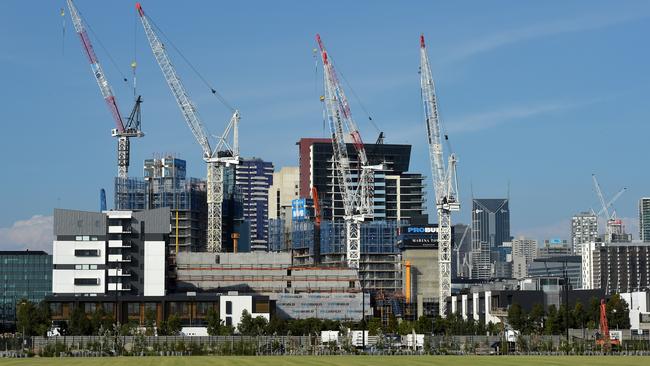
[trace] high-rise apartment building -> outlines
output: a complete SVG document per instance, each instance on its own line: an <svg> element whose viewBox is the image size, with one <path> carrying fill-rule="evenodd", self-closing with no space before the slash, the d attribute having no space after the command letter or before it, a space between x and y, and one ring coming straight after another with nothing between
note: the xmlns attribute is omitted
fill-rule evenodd
<svg viewBox="0 0 650 366"><path fill-rule="evenodd" d="M273 163L257 158L243 158L235 168L235 185L242 194L243 204L243 214L244 218L250 225L250 238L251 250L268 250L268 220L269 214L268 210L269 206L268 198L269 194L269 189L273 183L273 178L274 168Z"/></svg>
<svg viewBox="0 0 650 366"><path fill-rule="evenodd" d="M100 302L100 297L109 297L134 295L149 296L164 296L166 292L167 262L168 253L166 248L170 238L170 208L159 208L154 210L90 212L59 209L55 209L53 222L55 239L53 243L53 252L52 293L61 300L74 301L81 296L92 296Z"/></svg>
<svg viewBox="0 0 650 366"><path fill-rule="evenodd" d="M488 279L492 274L491 252L502 246L503 242L510 241L510 220L509 199L473 199L472 212L472 278L479 279Z"/></svg>
<svg viewBox="0 0 650 366"><path fill-rule="evenodd" d="M268 215L269 219L276 219L283 218L283 211L290 211L292 206L292 201L299 198L299 167L283 167L278 171L273 173L273 180L268 192Z"/></svg>
<svg viewBox="0 0 650 366"><path fill-rule="evenodd" d="M518 238L511 241L512 253L513 277L519 279L525 278L528 274L528 265L532 263L537 256L537 240L521 236Z"/></svg>
<svg viewBox="0 0 650 366"><path fill-rule="evenodd" d="M582 212L572 216L572 224L571 231L572 235L571 239L572 249L575 254L580 255L582 251L581 244L595 241L598 237L598 221L596 213Z"/></svg>
<svg viewBox="0 0 650 366"><path fill-rule="evenodd" d="M650 287L650 243L634 241L632 242L617 242L613 243L593 242L583 246L582 263L582 280L584 289L594 289L601 288L608 294L640 291L644 291Z"/></svg>
<svg viewBox="0 0 650 366"><path fill-rule="evenodd" d="M646 242L650 242L650 197L644 197L639 200L639 237L640 241Z"/></svg>

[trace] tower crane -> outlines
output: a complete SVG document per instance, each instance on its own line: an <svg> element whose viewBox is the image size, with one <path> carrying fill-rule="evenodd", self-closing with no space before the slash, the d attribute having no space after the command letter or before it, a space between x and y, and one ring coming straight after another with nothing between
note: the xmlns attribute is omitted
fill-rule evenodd
<svg viewBox="0 0 650 366"><path fill-rule="evenodd" d="M371 165L368 160L364 145L358 128L352 117L348 101L338 79L336 72L319 34L316 34L316 40L320 50L324 72L324 93L323 100L325 107L332 139L333 149L333 158L344 210L344 219L346 226L346 258L349 268L359 268L361 223L367 219L371 219L374 215L374 171L383 169L383 165ZM350 139L356 151L358 163L356 174L351 165L345 141ZM358 177L355 185L353 178L354 174Z"/></svg>
<svg viewBox="0 0 650 366"><path fill-rule="evenodd" d="M186 122L203 152L203 158L207 165L207 198L208 214L207 249L211 252L221 252L222 246L222 212L224 167L239 164L238 128L240 117L239 110L233 110L233 114L223 133L217 140L215 147L211 146L207 133L197 111L179 77L166 51L165 47L152 27L140 3L136 3L136 8L154 56L172 92Z"/></svg>
<svg viewBox="0 0 650 366"><path fill-rule="evenodd" d="M614 235L619 234L623 234L622 220L617 219L616 211L614 210L610 213L609 209L627 189L625 187L620 190L607 202L606 202L600 186L595 174L592 174L592 178L596 192L602 207L600 211L595 216L600 216L605 213L606 225L605 236L606 240L611 242Z"/></svg>
<svg viewBox="0 0 650 366"><path fill-rule="evenodd" d="M90 63L93 74L97 82L103 97L111 113L115 123L116 128L112 129L111 135L118 139L117 149L118 165L118 178L127 178L130 159L130 138L135 137L143 137L144 133L141 130L141 111L140 107L142 100L140 96L136 98L134 106L125 124L119 110L115 97L101 65L95 53L78 11L72 0L67 0L67 5L70 11L72 21L76 32L79 36L84 51Z"/></svg>
<svg viewBox="0 0 650 366"><path fill-rule="evenodd" d="M451 243L452 239L451 234L452 227L451 222L451 212L460 210L460 204L458 198L458 189L456 177L456 157L454 153L449 154L446 167L443 158L443 148L441 137L438 107L434 83L425 44L424 35L420 35L420 62L421 90L429 149L438 218L438 248L439 284L439 314L444 317L446 313L446 300L451 294L451 254L452 250Z"/></svg>

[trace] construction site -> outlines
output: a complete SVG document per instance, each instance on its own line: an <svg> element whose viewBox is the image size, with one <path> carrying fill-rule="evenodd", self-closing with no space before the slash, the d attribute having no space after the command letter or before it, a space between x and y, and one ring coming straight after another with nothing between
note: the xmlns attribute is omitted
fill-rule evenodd
<svg viewBox="0 0 650 366"><path fill-rule="evenodd" d="M117 140L117 175L114 181L113 209L102 204L103 210L125 212L170 208L170 231L166 251L170 290L184 292L215 292L234 291L268 296L277 303L277 311L290 318L319 317L356 320L378 314L386 323L391 316L412 320L423 315L445 314L445 302L438 301L451 295L451 212L459 209L455 172L455 154L443 151L435 91L423 35L420 40L422 97L430 154L439 226L430 226L425 197L426 175L409 171L411 145L385 144L382 132L373 144L365 143L351 113L351 108L329 54L320 36L316 35L323 89L320 101L329 129L328 138L301 138L298 144L298 172L277 189L272 182L283 178L273 173L273 165L259 159L245 158L246 152L239 149L239 111L223 98L214 87L209 89L233 115L218 136L209 135L160 35L161 30L153 24L140 4L136 4L136 11L152 52L154 64L149 60L146 67L158 65L185 122L201 151L200 157L206 164L206 176L195 178L186 176L188 161L169 154L160 154L143 161L143 177L132 174L130 154L133 139L144 137L141 108L142 97L137 96L129 117L123 116L76 5L67 0L68 10L95 79L116 127L110 131ZM423 226L434 229L424 234L426 245L417 245L405 228ZM277 212L268 212L271 200ZM115 287L124 279L112 279Z"/></svg>
<svg viewBox="0 0 650 366"><path fill-rule="evenodd" d="M136 302L145 310L148 294L155 293L159 315L186 301L188 307L216 306L216 296L251 296L258 312L287 319L319 318L342 321L363 321L375 316L384 324L459 314L483 323L504 321L506 316L500 295L491 295L489 289L506 292L527 282L512 282L500 287L490 280L512 279L517 265L533 259L512 259L522 244L510 236L509 199L473 199L472 226L458 225L451 215L461 209L456 172L457 157L442 126L433 75L424 34L413 41L413 49L419 49L419 72L423 127L419 133L427 144L430 172L413 171L412 145L388 141L381 130L376 138L361 134L346 93L351 89L342 79L321 35L315 34L314 53L318 72L321 76L318 101L327 131L321 137L297 137L294 166L279 167L240 148L240 112L177 49L138 2L134 11L147 41L147 61L140 60L140 66L158 70L171 93L165 103L175 103L181 113L173 118L184 121L199 150L188 161L172 154L156 154L142 163L142 176L134 175L130 158L137 139L144 138L143 126L154 128L140 108L143 98L136 93L134 80L134 106L129 114L123 114L86 30L86 25L72 0L67 0L68 12L114 125L110 135L117 139L117 173L112 183L114 188L113 208L106 205L104 192L101 207L109 232L71 233L66 225L61 225L60 240L95 241L104 237L109 245L105 255L114 265L101 292L106 298L123 296L133 302L132 316L136 319ZM174 63L186 62L230 115L217 135L210 134L199 114L200 105L192 99ZM132 244L138 240L164 244L164 250L154 252L165 261L154 265L160 280L152 282L156 290L147 290L147 254ZM605 243L632 241L615 215L607 211L620 192L607 204L594 175L594 182L608 218ZM584 246L595 252L598 245L573 242L573 248L560 241L564 247L540 249L541 257L573 256ZM138 212L151 213L152 221L168 211L169 231L156 220L154 234L144 221L137 223ZM188 177L188 165L198 164L201 159L205 165L205 176ZM71 222L73 216L92 217L84 213L64 212L59 217ZM143 291L136 290L139 270L145 279ZM566 280L550 279L555 292ZM547 298L540 284L534 295ZM100 279L86 283L101 287ZM575 257L562 263L572 263L580 262ZM83 266L74 269L102 270ZM427 186L434 195L427 199ZM585 281L573 279L574 286Z"/></svg>

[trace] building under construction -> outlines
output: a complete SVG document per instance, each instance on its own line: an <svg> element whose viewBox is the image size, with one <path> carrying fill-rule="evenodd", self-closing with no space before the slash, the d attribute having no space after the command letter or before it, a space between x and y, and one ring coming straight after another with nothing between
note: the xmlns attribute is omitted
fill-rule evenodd
<svg viewBox="0 0 650 366"><path fill-rule="evenodd" d="M171 209L171 223L172 227L170 247L170 252L198 252L206 250L207 216L207 195L206 182L198 178L186 178L186 161L172 156L148 159L144 161L144 178L115 178L115 209L120 210L139 210L166 207ZM250 247L249 240L248 228L243 219L243 198L239 189L235 184L234 171L232 167L224 170L224 198L222 206L224 251L233 251L233 233L238 233L239 251L248 251Z"/></svg>
<svg viewBox="0 0 650 366"><path fill-rule="evenodd" d="M170 252L200 251L205 249L207 220L206 191L205 182L199 179L186 177L186 164L184 160L169 156L161 158L146 159L144 163L144 178L115 178L115 209L120 210L138 210L169 207L172 213L171 222L172 227L170 245Z"/></svg>

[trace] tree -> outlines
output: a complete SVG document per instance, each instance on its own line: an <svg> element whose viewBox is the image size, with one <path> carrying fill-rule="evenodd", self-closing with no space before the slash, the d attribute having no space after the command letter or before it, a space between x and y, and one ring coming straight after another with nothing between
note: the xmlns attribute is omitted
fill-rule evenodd
<svg viewBox="0 0 650 366"><path fill-rule="evenodd" d="M237 328L240 334L248 336L256 336L263 335L268 323L264 317L260 316L253 318L247 310L243 310L241 318L240 323Z"/></svg>
<svg viewBox="0 0 650 366"><path fill-rule="evenodd" d="M536 334L541 334L543 329L543 322L545 314L544 306L540 303L536 303L531 310L528 317L529 321L529 329L531 333Z"/></svg>
<svg viewBox="0 0 650 366"><path fill-rule="evenodd" d="M385 333L390 334L396 334L398 329L398 324L397 320L393 314L390 314L387 327L385 329Z"/></svg>
<svg viewBox="0 0 650 366"><path fill-rule="evenodd" d="M92 325L91 321L88 317L83 308L79 305L74 307L74 308L70 318L69 335L92 335Z"/></svg>
<svg viewBox="0 0 650 366"><path fill-rule="evenodd" d="M606 311L608 320L608 324L611 329L630 329L629 312L629 308L627 302L621 298L619 294L613 294L607 302L606 307Z"/></svg>
<svg viewBox="0 0 650 366"><path fill-rule="evenodd" d="M213 336L222 335L220 336L228 335L232 334L232 327L227 327L224 323L220 318L219 314L214 308L210 308L207 313L206 317L207 325L207 330L209 335Z"/></svg>
<svg viewBox="0 0 650 366"><path fill-rule="evenodd" d="M582 303L578 301L575 305L572 311L571 316L574 327L585 328L585 326L588 321L588 315Z"/></svg>
<svg viewBox="0 0 650 366"><path fill-rule="evenodd" d="M368 323L368 331L370 336L374 336L378 335L381 331L382 326L381 319L374 317L376 318L371 318Z"/></svg>
<svg viewBox="0 0 650 366"><path fill-rule="evenodd" d="M400 335L404 335L411 334L416 327L415 323L408 321L404 320L399 324L398 328L398 332Z"/></svg>
<svg viewBox="0 0 650 366"><path fill-rule="evenodd" d="M545 322L544 326L545 334L549 335L560 334L559 324L560 320L556 306L554 304L549 306L548 313Z"/></svg>
<svg viewBox="0 0 650 366"><path fill-rule="evenodd" d="M171 335L175 336L180 334L182 327L180 319L177 315L173 314L171 314L168 318L166 324L166 331L167 335Z"/></svg>
<svg viewBox="0 0 650 366"><path fill-rule="evenodd" d="M428 318L427 317L423 315L418 318L416 324L416 329L417 333L424 334L429 334L431 333L433 328L432 319Z"/></svg>
<svg viewBox="0 0 650 366"><path fill-rule="evenodd" d="M149 308L145 309L144 317L145 335L147 336L151 336L155 335L155 331L156 313L153 309Z"/></svg>
<svg viewBox="0 0 650 366"><path fill-rule="evenodd" d="M47 304L44 301L37 305L23 298L17 305L17 330L27 336L39 335L43 336L46 335L51 323L49 308Z"/></svg>
<svg viewBox="0 0 650 366"><path fill-rule="evenodd" d="M514 303L509 307L507 319L509 324L512 328L516 330L523 331L525 327L527 319L524 311L518 303Z"/></svg>

